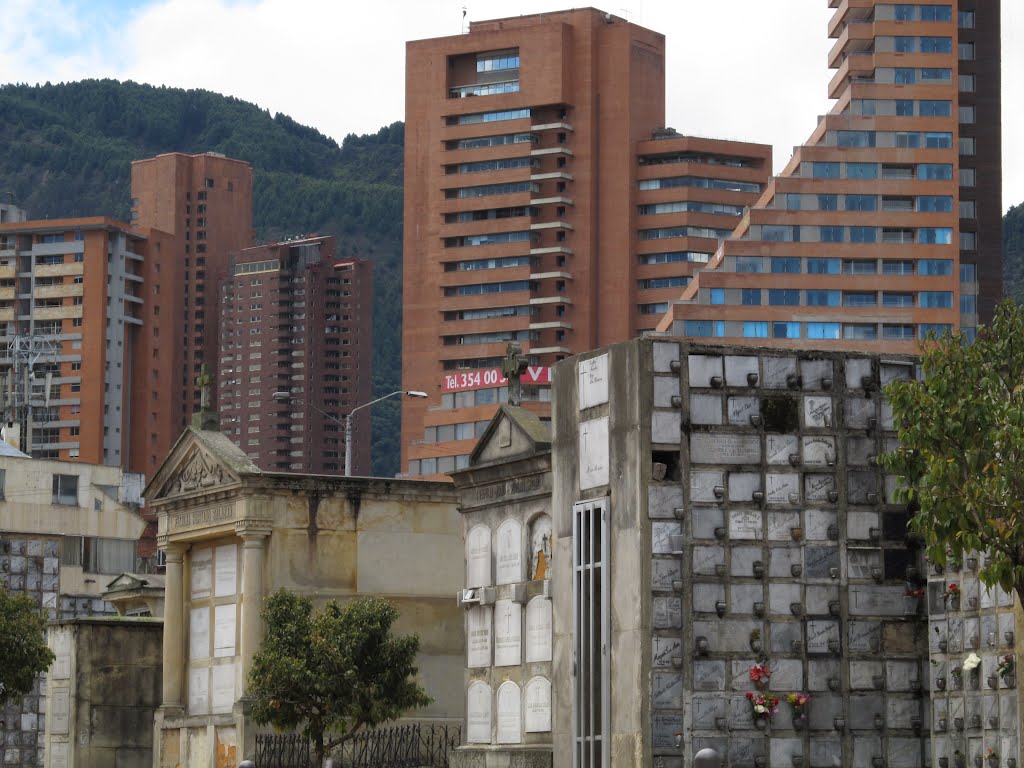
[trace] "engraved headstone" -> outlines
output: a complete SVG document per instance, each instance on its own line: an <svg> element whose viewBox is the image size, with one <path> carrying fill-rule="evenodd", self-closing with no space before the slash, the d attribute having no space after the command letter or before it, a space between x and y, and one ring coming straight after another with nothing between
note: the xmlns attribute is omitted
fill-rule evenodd
<svg viewBox="0 0 1024 768"><path fill-rule="evenodd" d="M50 729L53 734L68 734L69 730L70 700L70 690L64 686L59 688L54 688L51 695L51 705L48 713Z"/></svg>
<svg viewBox="0 0 1024 768"><path fill-rule="evenodd" d="M237 590L237 545L231 544L215 548L215 576L214 593L216 597L230 596L236 594Z"/></svg>
<svg viewBox="0 0 1024 768"><path fill-rule="evenodd" d="M522 705L520 688L515 682L506 681L498 688L497 697L497 744L519 744L522 740Z"/></svg>
<svg viewBox="0 0 1024 768"><path fill-rule="evenodd" d="M652 626L656 629L672 629L681 627L682 611L681 599L677 597L654 597L652 601Z"/></svg>
<svg viewBox="0 0 1024 768"><path fill-rule="evenodd" d="M526 608L526 659L527 663L551 661L552 657L552 601L542 595L531 599Z"/></svg>
<svg viewBox="0 0 1024 768"><path fill-rule="evenodd" d="M877 478L874 472L865 472L849 471L847 475L847 495L849 504L877 504ZM876 500L871 502L870 495L875 494Z"/></svg>
<svg viewBox="0 0 1024 768"><path fill-rule="evenodd" d="M904 587L883 586L851 585L848 592L849 598L849 615L903 616L904 612L903 601Z"/></svg>
<svg viewBox="0 0 1024 768"><path fill-rule="evenodd" d="M791 456L799 456L799 438L795 435L789 435L767 434L766 439L766 455L767 463L771 465L792 465Z"/></svg>
<svg viewBox="0 0 1024 768"><path fill-rule="evenodd" d="M715 434L695 433L690 435L690 445L691 461L700 464L760 464L761 455L760 438L755 435Z"/></svg>
<svg viewBox="0 0 1024 768"><path fill-rule="evenodd" d="M700 613L715 613L717 603L725 600L725 588L723 584L717 583L710 584L702 583L693 584L692 591L693 611Z"/></svg>
<svg viewBox="0 0 1024 768"><path fill-rule="evenodd" d="M609 445L608 416L588 420L580 424L579 439L579 481L581 490L602 486L608 484L609 474Z"/></svg>
<svg viewBox="0 0 1024 768"><path fill-rule="evenodd" d="M809 436L801 438L802 456L803 463L808 466L831 466L835 464L836 454L835 438L831 436Z"/></svg>
<svg viewBox="0 0 1024 768"><path fill-rule="evenodd" d="M725 679L725 662L718 660L694 660L693 685L695 691L724 691Z"/></svg>
<svg viewBox="0 0 1024 768"><path fill-rule="evenodd" d="M651 524L652 532L652 554L669 554L675 551L672 536L678 536L681 532L681 524L677 522L664 522L656 521Z"/></svg>
<svg viewBox="0 0 1024 768"><path fill-rule="evenodd" d="M506 599L496 601L494 613L494 644L495 648L494 657L494 666L498 667L519 665L521 661L522 631L522 605Z"/></svg>
<svg viewBox="0 0 1024 768"><path fill-rule="evenodd" d="M801 374L806 388L813 389L828 389L825 379L834 379L834 368L832 360L801 360Z"/></svg>
<svg viewBox="0 0 1024 768"><path fill-rule="evenodd" d="M682 642L678 636L654 636L652 639L652 666L657 667L669 667L673 666L673 658L681 657Z"/></svg>
<svg viewBox="0 0 1024 768"><path fill-rule="evenodd" d="M847 566L849 578L863 579L872 578L876 569L882 566L881 550L873 548L847 547Z"/></svg>
<svg viewBox="0 0 1024 768"><path fill-rule="evenodd" d="M674 518L675 509L683 507L682 485L676 483L663 485L651 484L648 488L648 516L652 519Z"/></svg>
<svg viewBox="0 0 1024 768"><path fill-rule="evenodd" d="M496 542L496 581L497 585L515 583L523 580L522 525L518 520L508 519L501 523L497 531Z"/></svg>
<svg viewBox="0 0 1024 768"><path fill-rule="evenodd" d="M491 687L484 682L475 680L469 687L467 698L467 743L491 743L492 704Z"/></svg>
<svg viewBox="0 0 1024 768"><path fill-rule="evenodd" d="M213 548L193 549L191 555L191 599L202 599L210 596L212 587Z"/></svg>
<svg viewBox="0 0 1024 768"><path fill-rule="evenodd" d="M526 709L525 716L525 729L527 733L538 732L551 732L551 682L545 678L539 676L531 679L527 684L525 690Z"/></svg>
<svg viewBox="0 0 1024 768"><path fill-rule="evenodd" d="M683 682L681 673L674 671L654 671L652 675L652 709L679 709L682 705Z"/></svg>
<svg viewBox="0 0 1024 768"><path fill-rule="evenodd" d="M651 581L651 585L652 591L674 591L674 582L681 580L681 566L678 557L671 558L656 558L652 560Z"/></svg>
<svg viewBox="0 0 1024 768"><path fill-rule="evenodd" d="M712 729L716 727L716 720L726 717L726 703L723 699L716 697L693 697L692 704L694 727L702 729Z"/></svg>
<svg viewBox="0 0 1024 768"><path fill-rule="evenodd" d="M840 563L838 547L806 547L804 554L804 575L810 578L831 578L833 568L839 568Z"/></svg>
<svg viewBox="0 0 1024 768"><path fill-rule="evenodd" d="M808 396L804 398L804 425L808 428L827 428L832 426L833 422L833 411L831 398L827 397Z"/></svg>
<svg viewBox="0 0 1024 768"><path fill-rule="evenodd" d="M830 533L837 521L836 512L813 509L805 512L805 538L809 541L824 541L834 538Z"/></svg>
<svg viewBox="0 0 1024 768"><path fill-rule="evenodd" d="M845 399L845 421L847 427L862 429L868 427L868 419L875 418L876 410L875 400L854 397Z"/></svg>
<svg viewBox="0 0 1024 768"><path fill-rule="evenodd" d="M221 605L216 605L214 609L214 656L219 658L224 657L235 656L235 649L237 608L235 603Z"/></svg>
<svg viewBox="0 0 1024 768"><path fill-rule="evenodd" d="M663 712L656 712L651 715L652 739L652 748L657 749L676 749L676 734L681 734L683 730L683 720L682 715Z"/></svg>
<svg viewBox="0 0 1024 768"><path fill-rule="evenodd" d="M189 659L204 659L210 657L210 609L206 606L198 608L191 608L189 616Z"/></svg>
<svg viewBox="0 0 1024 768"><path fill-rule="evenodd" d="M812 654L830 654L830 644L840 640L840 629L837 621L813 620L807 623L806 641L807 653Z"/></svg>
<svg viewBox="0 0 1024 768"><path fill-rule="evenodd" d="M693 549L693 572L702 575L710 575L715 574L717 565L724 565L724 551L722 547L718 546L695 546Z"/></svg>
<svg viewBox="0 0 1024 768"><path fill-rule="evenodd" d="M492 606L474 606L467 611L467 667L473 668L489 667L491 663L492 645Z"/></svg>
<svg viewBox="0 0 1024 768"><path fill-rule="evenodd" d="M484 525L477 525L467 533L465 546L466 568L466 586L470 588L491 586L491 536L490 529Z"/></svg>
<svg viewBox="0 0 1024 768"><path fill-rule="evenodd" d="M799 512L769 512L767 515L767 538L771 541L788 541L792 539L792 529L801 527L801 517Z"/></svg>
<svg viewBox="0 0 1024 768"><path fill-rule="evenodd" d="M763 516L761 512L754 510L732 510L729 514L729 538L740 540L745 539L757 539L762 537L762 522Z"/></svg>
<svg viewBox="0 0 1024 768"><path fill-rule="evenodd" d="M580 361L578 365L579 381L579 409L583 410L608 402L608 354L604 353L589 359Z"/></svg>
<svg viewBox="0 0 1024 768"><path fill-rule="evenodd" d="M834 475L814 474L806 474L804 484L805 491L804 496L806 502L827 502L834 503L834 499L829 497L836 492L836 481Z"/></svg>
<svg viewBox="0 0 1024 768"><path fill-rule="evenodd" d="M690 497L692 502L707 502L714 503L722 500L715 490L719 488L721 493L724 497L724 475L721 471L707 470L705 471L690 471Z"/></svg>
<svg viewBox="0 0 1024 768"><path fill-rule="evenodd" d="M765 371L764 375L765 379L765 386L769 388L780 389L784 389L788 388L789 377L797 375L797 363L795 358L787 357L766 357L763 362Z"/></svg>
<svg viewBox="0 0 1024 768"><path fill-rule="evenodd" d="M881 633L881 625L876 622L862 621L850 621L848 627L848 650L855 652L876 652L880 649Z"/></svg>
<svg viewBox="0 0 1024 768"><path fill-rule="evenodd" d="M865 466L869 465L869 458L877 453L874 439L867 437L849 437L847 440L847 461L848 465Z"/></svg>
<svg viewBox="0 0 1024 768"><path fill-rule="evenodd" d="M770 504L795 505L799 503L800 475L793 473L768 473L766 477L766 501Z"/></svg>
<svg viewBox="0 0 1024 768"><path fill-rule="evenodd" d="M759 416L760 412L759 406L760 402L758 398L745 396L743 397L730 397L727 402L728 422L731 425L742 426L751 426L751 417Z"/></svg>
<svg viewBox="0 0 1024 768"><path fill-rule="evenodd" d="M208 714L210 710L209 693L209 668L189 669L188 684L188 713L194 715Z"/></svg>

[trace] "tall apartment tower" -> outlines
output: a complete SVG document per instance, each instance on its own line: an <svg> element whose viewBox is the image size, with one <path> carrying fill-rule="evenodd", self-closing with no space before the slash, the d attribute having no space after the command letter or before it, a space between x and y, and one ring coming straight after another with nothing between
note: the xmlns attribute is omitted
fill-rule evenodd
<svg viewBox="0 0 1024 768"><path fill-rule="evenodd" d="M523 406L544 416L548 411L547 367L561 358L630 338L652 328L697 265L709 260L719 240L735 228L744 207L758 199L770 172L770 147L687 138L664 128L664 36L593 8L472 23L468 34L407 44L403 330L403 388L428 391L429 399L402 402L402 467L410 475L442 474L465 466L476 439L506 395L500 371L508 340L519 341L530 365Z"/></svg>
<svg viewBox="0 0 1024 768"><path fill-rule="evenodd" d="M161 269L170 261L176 262L173 269L181 269L183 292L181 307L181 327L175 330L174 343L183 347L180 371L167 382L182 390L178 427L172 440L200 405L201 391L196 382L205 363L216 378L216 362L219 355L219 314L217 305L221 282L228 272L228 254L252 246L252 170L247 162L228 158L218 153L194 154L171 153L133 162L131 174L133 227L161 229L174 237L174 246L160 255Z"/></svg>
<svg viewBox="0 0 1024 768"><path fill-rule="evenodd" d="M372 262L337 257L334 237L310 237L243 249L230 257L229 274L222 285L218 396L222 430L261 468L272 471L299 471L307 473L342 473L345 461L344 421L354 406L370 401L372 388ZM370 474L370 409L363 409L353 419L353 474Z"/></svg>
<svg viewBox="0 0 1024 768"><path fill-rule="evenodd" d="M892 3L879 0L829 1L835 12L828 29L835 41L828 63L836 71L828 91L837 102L733 234L660 322L659 329L682 335L779 346L815 346L912 353L921 338L961 327L970 337L978 322L989 319L1002 292L1001 237L1000 0L971 0Z"/></svg>
<svg viewBox="0 0 1024 768"><path fill-rule="evenodd" d="M168 445L153 440L167 427L165 411L169 396L164 390L168 363L174 357L173 328L162 324L151 298L156 295L172 301L178 284L173 269L157 272L152 267L161 252L171 247L171 237L162 232L130 230L128 224L97 217L0 224L0 407L4 423L4 438L35 458L70 460L125 467L141 472L147 456L162 456Z"/></svg>

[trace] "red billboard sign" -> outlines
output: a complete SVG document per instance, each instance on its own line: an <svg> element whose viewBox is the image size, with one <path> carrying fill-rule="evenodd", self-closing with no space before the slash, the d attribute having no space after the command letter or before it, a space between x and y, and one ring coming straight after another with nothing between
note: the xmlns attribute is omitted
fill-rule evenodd
<svg viewBox="0 0 1024 768"><path fill-rule="evenodd" d="M507 386L507 381L500 368L491 368L456 372L444 375L443 386L443 391L450 392L490 387ZM531 366L522 374L521 383L525 385L549 385L551 381L551 368L542 366Z"/></svg>

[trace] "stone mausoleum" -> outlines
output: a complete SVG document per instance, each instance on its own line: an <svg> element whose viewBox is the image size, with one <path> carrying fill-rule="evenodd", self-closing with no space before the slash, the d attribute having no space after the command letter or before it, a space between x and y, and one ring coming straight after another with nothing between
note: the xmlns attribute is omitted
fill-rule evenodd
<svg viewBox="0 0 1024 768"><path fill-rule="evenodd" d="M976 553L965 553L955 571L935 572L907 527L910 512L894 496L898 481L878 467L876 456L896 445L894 424L881 390L889 381L921 375L914 358L711 346L658 337L627 342L557 363L551 428L512 405L501 409L471 458L469 468L454 475L463 513L465 571L459 597L466 633L466 743L456 758L458 766L559 766L579 768L683 768L701 748L714 747L732 768L906 768L1015 767L1019 761L1016 608L1012 595L978 586Z"/></svg>
<svg viewBox="0 0 1024 768"><path fill-rule="evenodd" d="M254 754L255 724L249 719L245 694L247 674L264 635L261 614L264 598L282 587L312 596L317 601L372 595L385 598L399 610L396 632L418 632L421 642L418 663L421 681L434 703L411 714L418 719L461 720L465 713L461 681L464 641L459 623L460 611L452 597L461 582L461 529L453 487L446 483L262 472L228 438L201 417L180 438L145 490L147 502L157 514L160 547L166 554L163 637L162 702L155 715L154 768L233 768Z"/></svg>

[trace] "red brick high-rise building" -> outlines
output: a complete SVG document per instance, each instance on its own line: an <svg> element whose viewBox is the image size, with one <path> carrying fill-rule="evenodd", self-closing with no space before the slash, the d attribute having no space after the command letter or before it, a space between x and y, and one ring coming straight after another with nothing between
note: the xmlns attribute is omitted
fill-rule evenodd
<svg viewBox="0 0 1024 768"><path fill-rule="evenodd" d="M305 237L268 245L250 247L230 256L229 275L222 285L218 401L222 430L262 468L274 471L300 471L310 473L342 473L345 463L343 422L353 407L371 400L373 291L371 262L337 257L334 237ZM353 422L353 474L370 475L370 408L357 412Z"/></svg>
<svg viewBox="0 0 1024 768"><path fill-rule="evenodd" d="M170 253L165 249L158 259L161 268L174 261L173 269L181 269L183 287L180 306L172 311L182 319L174 337L174 344L183 348L180 368L165 380L181 391L179 430L199 407L201 393L196 381L205 363L214 377L219 350L219 321L218 302L221 281L228 274L228 254L253 245L252 206L252 170L247 162L228 158L218 153L193 154L171 153L133 162L131 175L132 193L132 223L134 227L158 229L170 234L175 241Z"/></svg>
<svg viewBox="0 0 1024 768"><path fill-rule="evenodd" d="M477 437L506 395L499 374L508 339L519 341L531 365L524 381L544 383L547 367L559 359L633 337L653 327L697 267L705 263L762 192L771 171L771 149L763 145L685 137L664 128L665 67L664 36L593 8L478 22L464 35L408 43L406 82L403 388L428 391L429 399L403 401L402 470L412 475L442 474L465 465ZM546 415L548 387L529 384L524 389L525 406Z"/></svg>
<svg viewBox="0 0 1024 768"><path fill-rule="evenodd" d="M828 65L837 71L828 89L836 104L745 218L742 227L722 245L711 264L688 287L658 327L677 335L770 345L912 352L926 335L961 328L970 336L978 322L989 320L1002 293L1001 224L1000 0L892 3L875 0L831 1L835 12L827 31L835 39Z"/></svg>

